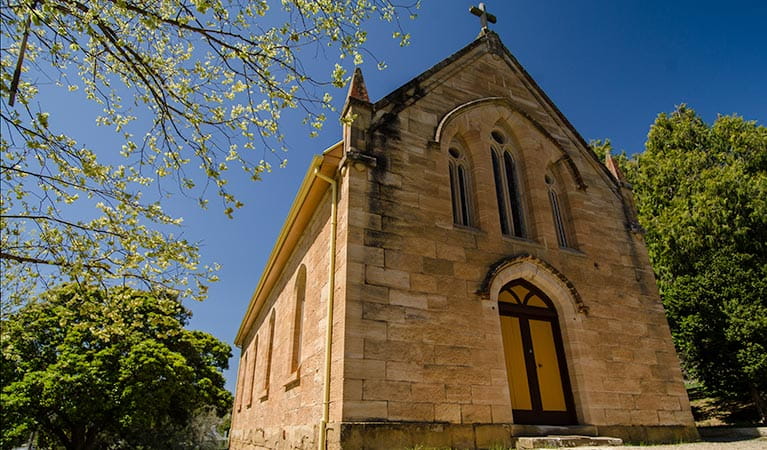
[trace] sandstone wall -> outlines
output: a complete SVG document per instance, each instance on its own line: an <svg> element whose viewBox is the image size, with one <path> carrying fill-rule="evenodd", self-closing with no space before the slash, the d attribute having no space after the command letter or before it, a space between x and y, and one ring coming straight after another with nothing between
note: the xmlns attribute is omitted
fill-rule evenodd
<svg viewBox="0 0 767 450"><path fill-rule="evenodd" d="M304 233L252 327L243 347L239 366L230 439L230 449L275 448L316 449L319 423L322 417L326 316L328 293L328 261L330 226L330 189L325 194ZM298 371L291 371L291 362L296 293L295 288L297 272L302 263L307 270L301 357ZM345 239L340 239L337 248L336 299L343 298L345 290ZM343 387L341 381L341 357L344 348L340 344L334 349L331 385L334 392L340 395ZM268 389L263 388L265 383L270 319L272 312L275 317L274 340ZM334 329L336 336L343 336L343 303L336 300L335 304L340 306L339 314L335 314ZM332 419L340 417L340 404L333 398L330 410ZM258 347L255 366L253 362L258 335ZM345 212L340 213L339 221L345 222ZM346 227L339 227L340 233Z"/></svg>
<svg viewBox="0 0 767 450"><path fill-rule="evenodd" d="M505 257L527 253L563 274L577 291L584 308L548 290L557 307L579 424L632 426L693 425L677 359L641 236L628 231L623 203L608 172L580 149L576 139L530 90L529 82L511 72L502 57L477 51L463 60L471 69L449 66L376 112L368 152L378 158L375 167L349 171L348 289L346 315L343 421L397 421L500 424L513 422L506 378L497 307L487 294L478 294L492 265ZM490 132L496 126L512 133L521 152L520 161L529 239L510 238L501 235L489 153ZM474 227L453 226L446 152L454 135L471 154L477 219ZM557 243L544 177L553 172L566 189L566 201L576 245L574 249L560 249ZM454 107L486 97L502 97L504 101L490 102L468 110L445 126L437 144L433 142L438 123Z"/></svg>

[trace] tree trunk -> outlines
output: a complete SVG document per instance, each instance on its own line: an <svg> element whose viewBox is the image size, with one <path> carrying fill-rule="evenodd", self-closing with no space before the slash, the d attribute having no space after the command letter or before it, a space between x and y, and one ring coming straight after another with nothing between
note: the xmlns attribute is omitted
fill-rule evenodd
<svg viewBox="0 0 767 450"><path fill-rule="evenodd" d="M749 389L753 400L757 409L759 415L759 419L761 423L767 423L767 401L756 386L751 382L749 382Z"/></svg>
<svg viewBox="0 0 767 450"><path fill-rule="evenodd" d="M71 436L69 449L74 450L85 450L85 427L81 426L76 426L71 429Z"/></svg>

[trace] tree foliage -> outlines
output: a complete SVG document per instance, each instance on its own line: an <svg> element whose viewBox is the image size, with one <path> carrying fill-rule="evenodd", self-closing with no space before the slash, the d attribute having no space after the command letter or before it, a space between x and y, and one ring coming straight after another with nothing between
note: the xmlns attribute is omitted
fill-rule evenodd
<svg viewBox="0 0 767 450"><path fill-rule="evenodd" d="M180 219L165 212L161 205L173 192L196 198L204 208L211 197L219 198L227 215L243 205L228 184L230 168L239 168L256 181L272 162L283 162L283 135L278 124L285 109L298 109L314 129L321 127L332 100L327 88L346 84L346 70L337 62L327 76L317 76L304 62L333 51L335 57L359 65L365 52L366 24L376 17L393 23L395 36L404 46L410 37L400 30L398 16L404 12L412 17L417 4L396 7L390 0L151 0L3 0L0 10L2 47L0 86L2 124L0 178L0 223L2 230L0 253L6 295L28 296L34 289L72 278L82 283L141 280L148 286L190 286L181 293L204 298L206 283L215 278L210 267L199 267L198 247L176 235ZM93 148L59 127L55 112L80 113L81 108L63 108L49 103L57 91L71 91L70 100L75 106L90 101L102 109L98 117L84 117L114 131L120 143L117 148Z"/></svg>
<svg viewBox="0 0 767 450"><path fill-rule="evenodd" d="M2 320L2 448L9 448L22 442L34 431L44 446L72 449L117 448L198 448L188 434L197 417L208 415L211 408L220 417L228 413L232 403L232 396L224 387L223 372L231 355L231 347L208 334L184 329L190 315L175 295L144 292L123 287L116 287L107 291L68 284L47 292Z"/></svg>
<svg viewBox="0 0 767 450"><path fill-rule="evenodd" d="M747 396L755 401L763 420L767 420L767 128L737 116L719 116L710 127L690 108L683 105L670 114L660 114L650 129L645 151L626 163L624 171L633 185L640 222L647 231L646 240L676 344L688 374L701 382L709 392L729 399Z"/></svg>

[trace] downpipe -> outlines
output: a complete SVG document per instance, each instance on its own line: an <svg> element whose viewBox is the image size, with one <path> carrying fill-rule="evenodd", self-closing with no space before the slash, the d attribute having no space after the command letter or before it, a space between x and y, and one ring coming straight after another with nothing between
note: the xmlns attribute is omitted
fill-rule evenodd
<svg viewBox="0 0 767 450"><path fill-rule="evenodd" d="M325 450L327 445L327 425L329 418L330 386L331 381L330 377L331 371L333 316L335 281L335 265L337 218L337 181L319 172L319 167L314 172L316 177L330 184L331 188L331 224L330 237L328 287L328 295L325 346L324 374L323 397L323 412L320 425L318 447L319 450Z"/></svg>

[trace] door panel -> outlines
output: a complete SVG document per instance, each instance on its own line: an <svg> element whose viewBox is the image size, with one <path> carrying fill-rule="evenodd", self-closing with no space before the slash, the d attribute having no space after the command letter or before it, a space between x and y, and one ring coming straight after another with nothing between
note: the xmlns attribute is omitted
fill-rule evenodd
<svg viewBox="0 0 767 450"><path fill-rule="evenodd" d="M501 329L506 357L505 359L511 400L513 409L521 409L532 410L532 403L530 393L520 328L520 321L518 317L501 316Z"/></svg>
<svg viewBox="0 0 767 450"><path fill-rule="evenodd" d="M540 392L542 407L543 411L567 411L561 373L558 361L551 322L539 320L529 320L529 324L536 366L536 370Z"/></svg>

